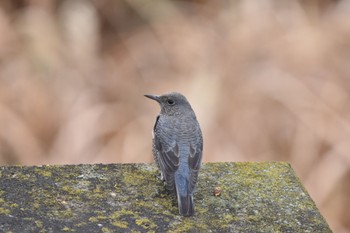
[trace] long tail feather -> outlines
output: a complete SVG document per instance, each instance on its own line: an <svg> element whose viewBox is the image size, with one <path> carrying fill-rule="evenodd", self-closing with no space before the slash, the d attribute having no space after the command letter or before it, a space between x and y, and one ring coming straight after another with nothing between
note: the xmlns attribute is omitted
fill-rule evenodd
<svg viewBox="0 0 350 233"><path fill-rule="evenodd" d="M193 197L191 193L190 195L184 196L178 196L178 201L179 213L184 216L193 216L195 211L194 210L194 206Z"/></svg>

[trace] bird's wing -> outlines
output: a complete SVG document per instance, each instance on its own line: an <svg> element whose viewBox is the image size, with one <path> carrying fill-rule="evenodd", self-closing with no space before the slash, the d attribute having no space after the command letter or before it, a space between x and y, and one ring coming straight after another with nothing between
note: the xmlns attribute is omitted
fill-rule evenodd
<svg viewBox="0 0 350 233"><path fill-rule="evenodd" d="M190 144L190 155L188 159L190 170L190 178L189 189L191 193L194 189L196 182L197 182L198 172L201 165L202 157L203 144L201 143L198 145L196 145Z"/></svg>
<svg viewBox="0 0 350 233"><path fill-rule="evenodd" d="M174 174L177 169L178 169L179 165L179 149L178 145L174 140L174 144L171 146L163 146L167 144L161 142L161 140L156 133L154 139L154 144L157 151L157 160L158 164L166 183L167 189L171 191L175 191L175 185Z"/></svg>
<svg viewBox="0 0 350 233"><path fill-rule="evenodd" d="M179 148L177 143L175 142L173 146L164 147L161 141L157 135L155 135L155 145L157 150L159 154L159 159L158 157L160 167L163 172L172 173L174 173L177 169L179 165Z"/></svg>

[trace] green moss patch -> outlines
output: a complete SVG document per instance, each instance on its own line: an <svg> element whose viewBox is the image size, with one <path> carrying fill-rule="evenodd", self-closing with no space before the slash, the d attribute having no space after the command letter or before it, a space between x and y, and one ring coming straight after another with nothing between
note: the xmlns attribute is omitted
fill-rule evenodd
<svg viewBox="0 0 350 233"><path fill-rule="evenodd" d="M288 163L274 162L255 163L251 162L244 163L213 163L203 164L199 177L195 199L196 216L192 217L179 217L175 198L166 192L161 181L156 177L159 176L156 166L148 164L109 164L50 166L8 166L0 167L0 232L131 232L223 232L227 231L234 232L332 232Z"/></svg>

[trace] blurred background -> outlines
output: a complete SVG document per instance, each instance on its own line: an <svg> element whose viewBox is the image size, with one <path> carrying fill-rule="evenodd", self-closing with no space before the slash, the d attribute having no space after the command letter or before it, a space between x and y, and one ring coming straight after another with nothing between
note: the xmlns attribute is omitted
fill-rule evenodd
<svg viewBox="0 0 350 233"><path fill-rule="evenodd" d="M160 106L142 96L146 94L160 94L171 91L178 91L186 95L196 113L204 134L204 161L289 161L324 215L334 232L350 232L350 0L310 0L306 1L274 0L211 1L207 0L179 1L158 0L154 1L122 0L0 0L0 164L65 164L90 163L152 162L151 145L151 131Z"/></svg>

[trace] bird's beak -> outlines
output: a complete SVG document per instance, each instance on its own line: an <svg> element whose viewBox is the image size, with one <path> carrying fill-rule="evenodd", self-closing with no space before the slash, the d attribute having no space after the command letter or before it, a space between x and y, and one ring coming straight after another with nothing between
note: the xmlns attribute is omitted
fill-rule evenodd
<svg viewBox="0 0 350 233"><path fill-rule="evenodd" d="M159 104L160 102L160 97L156 95L151 95L145 94L147 95L143 95L146 97L154 100L158 102Z"/></svg>

